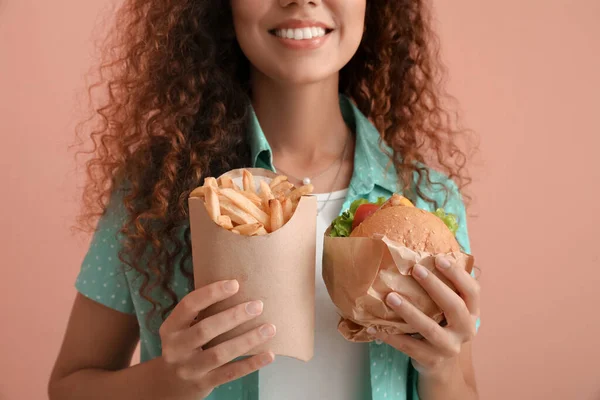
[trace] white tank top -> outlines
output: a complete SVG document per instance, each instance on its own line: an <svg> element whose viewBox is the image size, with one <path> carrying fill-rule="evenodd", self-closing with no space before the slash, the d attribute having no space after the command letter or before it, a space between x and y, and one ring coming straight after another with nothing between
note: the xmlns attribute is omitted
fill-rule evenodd
<svg viewBox="0 0 600 400"><path fill-rule="evenodd" d="M322 265L323 233L339 214L347 193L347 189L331 193L329 201L325 204L329 194L317 194L317 209L321 210L317 218L316 257L316 275L315 302L316 306L314 358L310 361L306 362L278 355L274 362L259 371L259 395L261 400L303 400L312 399L335 400L363 400L362 395L367 390L368 364L368 345L348 342L337 331L339 316L330 299L322 277Z"/></svg>

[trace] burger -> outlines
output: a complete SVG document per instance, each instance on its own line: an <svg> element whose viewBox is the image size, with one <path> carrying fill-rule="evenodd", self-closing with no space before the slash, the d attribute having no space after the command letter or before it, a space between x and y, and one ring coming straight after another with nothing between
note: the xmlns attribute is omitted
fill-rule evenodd
<svg viewBox="0 0 600 400"><path fill-rule="evenodd" d="M338 329L347 340L358 342L374 340L367 332L368 327L391 334L416 334L415 330L387 306L385 299L390 292L397 292L424 313L442 325L446 323L443 312L420 285L411 276L412 267L418 263L429 269L454 291L452 284L434 268L435 256L442 254L452 257L456 265L471 271L473 260L471 256L463 253L455 236L458 229L457 217L441 208L432 212L415 207L408 198L394 193L389 199L378 198L374 203L362 198L352 202L349 209L333 220L325 235L323 262L323 277L330 296L336 306L341 317Z"/></svg>
<svg viewBox="0 0 600 400"><path fill-rule="evenodd" d="M434 212L429 212L415 207L409 199L394 193L387 201L381 197L374 203L361 199L356 200L351 204L350 208L331 223L330 237L378 237L385 236L391 240L402 243L412 250L436 253L444 253L461 250L455 237L458 227L456 216L445 212L443 208L439 208Z"/></svg>

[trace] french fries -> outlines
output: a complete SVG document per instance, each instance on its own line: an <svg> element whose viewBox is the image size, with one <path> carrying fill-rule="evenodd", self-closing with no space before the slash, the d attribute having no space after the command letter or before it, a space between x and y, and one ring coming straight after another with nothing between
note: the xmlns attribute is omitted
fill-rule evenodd
<svg viewBox="0 0 600 400"><path fill-rule="evenodd" d="M218 179L211 177L205 178L203 185L194 189L189 196L202 199L210 219L221 227L230 231L235 234L246 236L256 236L265 235L280 229L290 220L302 196L307 195L313 192L313 185L307 185L296 188L288 180L286 176L278 175L268 183L262 179L257 183L251 172L247 170L242 170L241 187L237 186L231 177L225 176Z"/></svg>
<svg viewBox="0 0 600 400"><path fill-rule="evenodd" d="M218 217L220 216L219 205L219 201L218 196L216 190L212 186L208 186L206 191L205 198L205 202L208 213L211 219L218 223Z"/></svg>
<svg viewBox="0 0 600 400"><path fill-rule="evenodd" d="M238 192L232 189L223 188L219 191L234 204L242 210L249 214L259 222L265 226L267 226L269 223L268 215L255 204L244 195L244 192Z"/></svg>
<svg viewBox="0 0 600 400"><path fill-rule="evenodd" d="M270 187L265 181L261 180L260 183L260 196L262 200L265 207L268 206L268 202L269 200L274 198L273 194Z"/></svg>
<svg viewBox="0 0 600 400"><path fill-rule="evenodd" d="M233 225L230 217L225 215L219 215L217 218L217 223L222 227L229 230L233 229Z"/></svg>
<svg viewBox="0 0 600 400"><path fill-rule="evenodd" d="M190 197L196 197L204 199L205 198L205 194L207 187L203 186L200 186L192 191L189 196Z"/></svg>
<svg viewBox="0 0 600 400"><path fill-rule="evenodd" d="M210 186L216 189L218 188L218 184L216 178L212 177L208 177L206 178L205 179L204 186Z"/></svg>
<svg viewBox="0 0 600 400"><path fill-rule="evenodd" d="M247 170L243 170L243 190L246 192L254 193L255 191L254 178L252 174L248 171Z"/></svg>
<svg viewBox="0 0 600 400"><path fill-rule="evenodd" d="M239 225L231 229L234 232L243 235L248 236L263 235L267 233L262 224L258 223L250 224Z"/></svg>
<svg viewBox="0 0 600 400"><path fill-rule="evenodd" d="M270 218L270 228L274 231L282 227L284 222L283 212L280 201L276 199L269 200Z"/></svg>
<svg viewBox="0 0 600 400"><path fill-rule="evenodd" d="M244 190L243 192L244 196L245 196L251 201L258 207L261 207L262 205L262 200L258 195L253 192Z"/></svg>
<svg viewBox="0 0 600 400"><path fill-rule="evenodd" d="M287 177L283 175L278 175L280 176L276 176L269 184L272 189L282 182L287 181Z"/></svg>
<svg viewBox="0 0 600 400"><path fill-rule="evenodd" d="M240 190L230 177L225 176L220 178L220 186L224 188L229 188L237 190Z"/></svg>
<svg viewBox="0 0 600 400"><path fill-rule="evenodd" d="M297 201L299 200L301 196L306 195L312 192L314 188L312 184L308 184L295 189L290 193L289 198L293 201Z"/></svg>
<svg viewBox="0 0 600 400"><path fill-rule="evenodd" d="M223 199L225 200L220 202L220 210L222 214L229 217L233 223L239 224L241 225L246 224L259 223L256 219L249 214L242 210L237 207L227 199Z"/></svg>
<svg viewBox="0 0 600 400"><path fill-rule="evenodd" d="M282 202L282 207L284 222L285 224L290 219L293 213L292 204L292 200L288 199L290 198L285 198Z"/></svg>
<svg viewBox="0 0 600 400"><path fill-rule="evenodd" d="M286 194L291 191L294 187L289 181L284 181L271 188L273 194L276 196L279 194Z"/></svg>

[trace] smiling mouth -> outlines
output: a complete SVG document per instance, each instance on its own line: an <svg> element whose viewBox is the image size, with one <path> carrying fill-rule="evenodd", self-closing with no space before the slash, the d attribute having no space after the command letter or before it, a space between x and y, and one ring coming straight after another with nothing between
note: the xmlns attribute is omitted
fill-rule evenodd
<svg viewBox="0 0 600 400"><path fill-rule="evenodd" d="M333 29L319 27L314 26L314 27L295 28L285 29L274 29L269 31L270 34L277 37L285 39L298 40L309 40L323 37L331 33Z"/></svg>

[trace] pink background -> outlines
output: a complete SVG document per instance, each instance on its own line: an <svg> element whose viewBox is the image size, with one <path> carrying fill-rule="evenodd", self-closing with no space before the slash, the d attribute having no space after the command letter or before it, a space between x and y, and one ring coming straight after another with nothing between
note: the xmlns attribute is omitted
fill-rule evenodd
<svg viewBox="0 0 600 400"><path fill-rule="evenodd" d="M451 88L461 102L468 125L481 135L481 156L476 159L473 214L470 224L473 249L483 269L483 325L475 345L475 362L482 399L600 399L598 372L600 325L597 310L600 275L599 241L600 124L599 120L600 66L600 4L597 0L487 1L437 1L446 59L452 71ZM67 145L71 142L83 86L83 75L91 64L91 34L99 12L108 4L105 0L79 1L0 0L0 181L4 183L0 212L3 273L0 283L2 326L0 335L0 400L45 399L48 376L59 347L74 294L73 283L88 240L71 234L68 228L76 211L76 185L78 178Z"/></svg>

